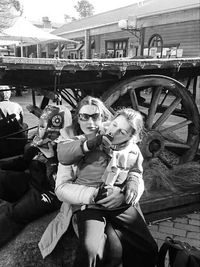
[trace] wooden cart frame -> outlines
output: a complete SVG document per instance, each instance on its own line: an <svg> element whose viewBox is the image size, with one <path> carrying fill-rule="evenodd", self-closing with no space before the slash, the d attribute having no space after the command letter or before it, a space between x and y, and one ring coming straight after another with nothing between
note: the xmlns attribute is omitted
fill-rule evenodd
<svg viewBox="0 0 200 267"><path fill-rule="evenodd" d="M85 96L90 95L101 98L110 110L114 112L116 108L128 106L140 111L144 115L146 131L143 141L140 145L144 158L147 160L157 157L169 167L178 164L194 160L198 150L200 134L200 118L198 108L196 103L199 102L200 58L158 59L129 59L75 60L27 58L18 58L6 57L0 59L0 84L5 84L10 86L15 89L18 87L32 89L32 112L38 116L43 108L52 100L62 104L66 103L72 107L72 109L76 107L77 102ZM42 94L43 98L39 106L36 107L35 92ZM174 158L169 160L166 154L166 150L176 155ZM194 193L194 198L185 202L199 201L199 194ZM155 210L156 202L153 208L148 208L148 211Z"/></svg>

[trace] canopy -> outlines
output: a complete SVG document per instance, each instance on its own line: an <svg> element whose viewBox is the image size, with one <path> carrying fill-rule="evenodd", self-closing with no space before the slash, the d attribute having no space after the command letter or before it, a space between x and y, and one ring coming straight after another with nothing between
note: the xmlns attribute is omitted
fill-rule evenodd
<svg viewBox="0 0 200 267"><path fill-rule="evenodd" d="M64 38L58 36L45 31L35 26L30 22L24 18L22 17L18 17L12 26L4 30L0 36L0 40L6 40L19 41L21 44L21 49L24 42L26 45L43 43L44 42L48 43L55 42L70 42L77 43L76 41Z"/></svg>

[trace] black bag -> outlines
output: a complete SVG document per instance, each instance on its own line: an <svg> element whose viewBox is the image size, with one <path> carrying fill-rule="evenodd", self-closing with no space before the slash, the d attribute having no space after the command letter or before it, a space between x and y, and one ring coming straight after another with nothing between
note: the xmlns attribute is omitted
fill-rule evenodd
<svg viewBox="0 0 200 267"><path fill-rule="evenodd" d="M24 147L27 142L28 138L28 134L27 129L28 131L28 127L25 123L23 124L22 124L18 121L17 120L14 114L8 115L6 117L0 108L0 159L8 157L11 157L16 155L23 154L24 150Z"/></svg>
<svg viewBox="0 0 200 267"><path fill-rule="evenodd" d="M194 247L189 245L188 243L175 240L169 237L166 237L165 241L160 248L159 252L158 261L157 267L163 267L165 266L165 262L167 251L169 254L169 266L172 267L200 267L200 250Z"/></svg>

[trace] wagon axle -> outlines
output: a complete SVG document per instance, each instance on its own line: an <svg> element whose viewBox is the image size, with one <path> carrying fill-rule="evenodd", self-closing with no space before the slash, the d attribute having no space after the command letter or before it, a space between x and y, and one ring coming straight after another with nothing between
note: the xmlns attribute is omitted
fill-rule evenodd
<svg viewBox="0 0 200 267"><path fill-rule="evenodd" d="M164 149L164 139L160 133L154 130L150 130L152 131L147 132L144 136L140 147L144 158L149 158L158 157Z"/></svg>

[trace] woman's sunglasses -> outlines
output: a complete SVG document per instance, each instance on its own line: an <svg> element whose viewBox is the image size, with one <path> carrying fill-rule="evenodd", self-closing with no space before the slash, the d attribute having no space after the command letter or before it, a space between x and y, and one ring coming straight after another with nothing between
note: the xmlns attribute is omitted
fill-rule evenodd
<svg viewBox="0 0 200 267"><path fill-rule="evenodd" d="M100 113L89 114L83 113L79 113L79 116L78 114L80 121L88 121L90 117L91 118L92 118L93 121L97 121L100 117Z"/></svg>

